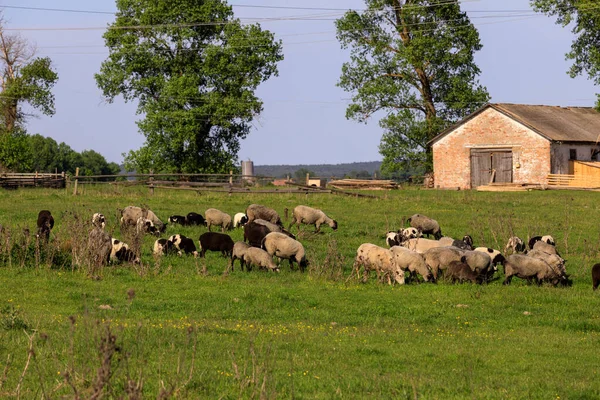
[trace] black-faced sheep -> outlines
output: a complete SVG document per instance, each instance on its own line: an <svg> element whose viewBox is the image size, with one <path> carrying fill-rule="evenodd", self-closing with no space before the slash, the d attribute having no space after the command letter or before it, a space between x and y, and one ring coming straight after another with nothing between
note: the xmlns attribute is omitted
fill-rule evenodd
<svg viewBox="0 0 600 400"><path fill-rule="evenodd" d="M555 241L553 237L549 235L545 235L543 236L536 236L531 238L528 243L529 249L533 249L536 242L541 241L553 246L555 246Z"/></svg>
<svg viewBox="0 0 600 400"><path fill-rule="evenodd" d="M193 239L187 237L183 235L177 234L169 237L168 241L170 241L177 250L179 255L186 254L191 254L195 257L197 257L198 253L195 245Z"/></svg>
<svg viewBox="0 0 600 400"><path fill-rule="evenodd" d="M456 261L460 261L463 256L464 250L454 247L435 247L426 251L423 255L426 263L430 268L435 279L438 278L440 271L447 269L451 262Z"/></svg>
<svg viewBox="0 0 600 400"><path fill-rule="evenodd" d="M369 243L363 243L357 250L352 272L356 271L358 277L360 280L360 268L362 267L364 272L362 281L366 282L369 277L370 271L376 271L379 282L382 276L386 276L389 284L396 282L400 284L405 284L404 271L395 263L393 253L388 249Z"/></svg>
<svg viewBox="0 0 600 400"><path fill-rule="evenodd" d="M172 242L167 239L157 239L154 244L153 247L153 254L156 255L163 255L172 254L176 253L177 250L175 246Z"/></svg>
<svg viewBox="0 0 600 400"><path fill-rule="evenodd" d="M278 214L274 209L262 205L254 204L250 204L247 208L245 213L248 219L248 222L252 222L256 219L262 219L283 227L281 220Z"/></svg>
<svg viewBox="0 0 600 400"><path fill-rule="evenodd" d="M38 213L37 224L37 237L48 243L50 232L54 225L54 219L50 211L46 210L42 210Z"/></svg>
<svg viewBox="0 0 600 400"><path fill-rule="evenodd" d="M504 265L505 275L504 285L510 284L513 276L530 281L532 279L536 279L540 286L545 281L549 281L555 286L562 281L567 280L567 277L561 274L558 270L554 269L546 262L540 259L526 255L518 254L512 254L506 258Z"/></svg>
<svg viewBox="0 0 600 400"><path fill-rule="evenodd" d="M102 229L104 229L106 224L106 220L104 215L100 213L94 213L92 217L92 225L98 227Z"/></svg>
<svg viewBox="0 0 600 400"><path fill-rule="evenodd" d="M246 253L247 249L251 247L250 245L242 241L238 241L234 243L231 257L230 268L233 272L234 268L234 261L239 258L240 262L240 269L243 271L245 263L244 257ZM249 271L248 267L245 268Z"/></svg>
<svg viewBox="0 0 600 400"><path fill-rule="evenodd" d="M200 236L199 241L201 250L200 253L200 258L205 256L206 251L220 251L223 256L231 256L233 249L234 243L230 236L226 234L214 232L206 232Z"/></svg>
<svg viewBox="0 0 600 400"><path fill-rule="evenodd" d="M114 238L111 238L112 250L111 248L110 259L111 261L116 263L121 262L128 262L139 263L140 261L139 259L126 243Z"/></svg>
<svg viewBox="0 0 600 400"><path fill-rule="evenodd" d="M525 244L522 239L516 236L511 236L508 240L504 250L505 255L509 251L507 250L512 250L512 253L521 253L526 250Z"/></svg>
<svg viewBox="0 0 600 400"><path fill-rule="evenodd" d="M302 205L300 205L295 207L292 213L292 221L288 229L291 230L292 226L296 225L299 231L300 224L315 225L315 232L319 232L322 224L326 224L332 228L333 230L337 230L338 225L336 221L327 216L322 210Z"/></svg>
<svg viewBox="0 0 600 400"><path fill-rule="evenodd" d="M240 227L245 226L248 221L248 217L243 213L236 213L234 216L233 223L233 227L236 228Z"/></svg>
<svg viewBox="0 0 600 400"><path fill-rule="evenodd" d="M473 250L473 240L471 236L469 235L465 235L462 240L454 240L451 245L452 246L460 248L464 250Z"/></svg>
<svg viewBox="0 0 600 400"><path fill-rule="evenodd" d="M445 278L451 280L452 284L457 282L461 283L465 281L469 281L473 283L477 283L481 281L479 274L471 269L468 264L460 261L452 261L448 266L446 271Z"/></svg>
<svg viewBox="0 0 600 400"><path fill-rule="evenodd" d="M221 226L221 231L224 232L232 228L232 221L230 215L219 210L214 208L208 208L205 213L205 221L210 233L212 226Z"/></svg>
<svg viewBox="0 0 600 400"><path fill-rule="evenodd" d="M482 247L478 247L473 250L475 251L479 251L488 254L492 260L492 265L496 266L504 263L505 258L500 251L490 248Z"/></svg>
<svg viewBox="0 0 600 400"><path fill-rule="evenodd" d="M600 283L600 263L598 263L593 266L591 270L592 278L593 290L595 291Z"/></svg>
<svg viewBox="0 0 600 400"><path fill-rule="evenodd" d="M422 254L420 254L400 246L394 246L390 248L395 264L400 267L404 272L408 271L411 277L411 278L417 274L421 275L425 281L435 281L431 269L428 267Z"/></svg>
<svg viewBox="0 0 600 400"><path fill-rule="evenodd" d="M411 226L417 229L424 235L433 235L435 239L441 239L442 235L440 226L438 222L426 216L419 214L414 214L407 220Z"/></svg>
<svg viewBox="0 0 600 400"><path fill-rule="evenodd" d="M259 248L253 247L249 247L246 251L244 257L244 261L248 270L253 267L264 268L271 271L279 271L279 267L275 263L271 255L264 250Z"/></svg>
<svg viewBox="0 0 600 400"><path fill-rule="evenodd" d="M305 250L302 244L298 241L289 237L286 234L278 232L272 232L267 234L263 240L261 247L271 256L276 256L280 259L288 259L290 265L290 269L292 269L294 261L298 264L301 271L304 271L308 264L305 254Z"/></svg>
<svg viewBox="0 0 600 400"><path fill-rule="evenodd" d="M142 218L150 220L155 228L161 232L165 232L166 226L156 215L153 211L135 206L126 206L121 212L121 226L136 226L138 219Z"/></svg>

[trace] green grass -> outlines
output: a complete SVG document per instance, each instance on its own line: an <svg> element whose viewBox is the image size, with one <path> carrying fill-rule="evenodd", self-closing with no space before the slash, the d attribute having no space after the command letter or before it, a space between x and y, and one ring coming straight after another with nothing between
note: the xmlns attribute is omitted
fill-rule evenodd
<svg viewBox="0 0 600 400"><path fill-rule="evenodd" d="M0 397L89 397L99 385L107 398L132 397L138 391L145 397L212 398L398 398L481 399L564 398L591 399L600 397L596 349L600 343L600 310L591 286L590 267L600 259L599 206L596 193L540 191L517 193L489 193L409 190L377 193L377 200L327 195L217 195L159 191L151 198L144 189L85 186L83 195L75 197L64 191L32 190L1 192L0 223L17 238L24 227L33 231L38 210L50 209L57 220L50 245L80 238L73 213L86 223L94 212L104 212L114 236L120 238L116 209L131 205L147 205L162 218L215 207L233 215L254 202L274 207L281 214L301 203L321 208L340 223L337 232L325 227L315 236L308 227L300 235L312 266L307 274L289 270L286 262L280 273L234 271L224 276L228 260L209 252L205 260L172 256L157 261L151 256L152 237L144 238L142 267L123 265L106 267L95 280L88 277L84 268L72 268L68 257L54 267L15 255L0 271ZM502 249L511 233L523 237L552 233L575 284L570 288L536 287L514 278L512 286L502 286L502 273L490 285L413 284L393 287L377 283L374 279L364 285L349 277L356 248L365 241L383 245L386 230L400 228L403 219L418 211L439 220L444 234L455 237L471 234L476 243ZM196 239L206 228L169 226L166 235L181 233ZM234 240L242 240L242 230L230 232ZM110 366L110 378L101 378Z"/></svg>

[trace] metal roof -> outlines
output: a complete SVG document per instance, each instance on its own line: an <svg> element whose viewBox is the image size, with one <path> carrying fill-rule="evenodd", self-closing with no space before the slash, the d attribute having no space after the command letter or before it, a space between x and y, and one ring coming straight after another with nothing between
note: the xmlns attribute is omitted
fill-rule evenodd
<svg viewBox="0 0 600 400"><path fill-rule="evenodd" d="M551 141L570 142L597 142L600 138L600 113L591 107L569 107L538 105L530 105L503 103L489 103L464 119L439 134L427 144L432 144L490 107L524 125Z"/></svg>

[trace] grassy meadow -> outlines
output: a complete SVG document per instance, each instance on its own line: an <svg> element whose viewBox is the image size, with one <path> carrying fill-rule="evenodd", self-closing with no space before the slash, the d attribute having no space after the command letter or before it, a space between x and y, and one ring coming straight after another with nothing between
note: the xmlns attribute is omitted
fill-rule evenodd
<svg viewBox="0 0 600 400"><path fill-rule="evenodd" d="M600 364L596 353L600 344L600 319L599 294L592 291L590 269L600 258L600 193L567 191L541 191L501 193L407 189L393 192L374 192L378 199L326 195L264 194L232 195L159 190L151 197L145 189L87 185L78 197L65 190L21 190L0 192L0 300L0 398L264 398L329 399L333 398L482 399L600 399ZM312 226L303 228L297 237L305 246L311 266L305 273L290 270L285 260L280 273L235 271L225 274L229 260L209 251L205 259L171 256L156 259L150 254L155 237L144 237L141 265L111 265L93 274L73 256L73 250L86 241L92 213L101 211L107 218L107 229L115 237L127 241L118 227L118 209L129 205L148 206L165 222L171 214L202 213L211 206L234 215L253 202L276 208L282 217L300 203L322 209L340 225L336 232L325 226L315 235ZM405 219L418 211L439 221L443 234L458 238L470 233L476 244L502 249L512 233L524 239L541 234L552 234L574 284L568 288L529 285L515 277L511 286L503 286L502 270L489 285L416 284L389 286L372 279L364 285L349 275L357 246L369 242L385 246L385 232L401 227ZM39 250L25 228L34 233L37 214L40 209L51 210L56 222L47 250ZM169 226L163 237L180 232L196 240L207 228ZM229 232L234 240L243 240L242 229Z"/></svg>

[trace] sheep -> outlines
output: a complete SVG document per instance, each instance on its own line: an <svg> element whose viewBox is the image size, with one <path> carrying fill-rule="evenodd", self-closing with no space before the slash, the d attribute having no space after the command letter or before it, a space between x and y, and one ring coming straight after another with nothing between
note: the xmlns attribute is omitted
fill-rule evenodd
<svg viewBox="0 0 600 400"><path fill-rule="evenodd" d="M375 270L379 280L382 274L387 275L388 283L392 283L390 276L394 277L394 282L401 284L405 283L404 272L394 261L394 256L390 250L368 243L363 243L357 250L357 254L353 266L353 274L355 270L359 279L360 279L360 268L362 267L364 271L362 282L366 282L368 280L370 271Z"/></svg>
<svg viewBox="0 0 600 400"><path fill-rule="evenodd" d="M280 217L274 209L261 205L256 204L252 204L247 207L245 213L248 219L248 222L252 222L256 219L261 219L266 220L272 223L283 227Z"/></svg>
<svg viewBox="0 0 600 400"><path fill-rule="evenodd" d="M423 253L428 250L432 248L439 247L445 247L445 245L436 240L427 239L423 238L418 238L416 239L410 239L406 241L401 244L402 246L419 253Z"/></svg>
<svg viewBox="0 0 600 400"><path fill-rule="evenodd" d="M185 217L187 225L204 225L205 227L206 223L205 218L200 214L194 212L190 212Z"/></svg>
<svg viewBox="0 0 600 400"><path fill-rule="evenodd" d="M549 235L546 235L542 236L535 236L530 239L528 243L529 248L532 250L536 242L541 241L550 245L555 246L555 241L553 237Z"/></svg>
<svg viewBox="0 0 600 400"><path fill-rule="evenodd" d="M445 236L442 237L438 239L439 243L443 246L452 246L455 241L455 239L451 237Z"/></svg>
<svg viewBox="0 0 600 400"><path fill-rule="evenodd" d="M477 283L481 280L478 273L472 270L467 263L459 261L452 261L447 268L445 277L451 280L452 284L457 282L461 283L465 281L470 281L473 283Z"/></svg>
<svg viewBox="0 0 600 400"><path fill-rule="evenodd" d="M322 210L302 205L300 205L295 207L292 213L292 221L288 228L290 231L294 223L299 231L300 224L315 225L315 233L318 233L322 224L326 224L336 231L338 226L337 221L336 221L327 216Z"/></svg>
<svg viewBox="0 0 600 400"><path fill-rule="evenodd" d="M246 214L242 213L237 213L234 215L233 224L233 228L243 227L248 222L248 218Z"/></svg>
<svg viewBox="0 0 600 400"><path fill-rule="evenodd" d="M98 227L102 229L104 229L106 224L106 220L104 215L100 213L94 213L92 217L92 225Z"/></svg>
<svg viewBox="0 0 600 400"><path fill-rule="evenodd" d="M155 235L159 235L160 231L156 228L151 220L144 217L139 217L136 223L136 233L138 234L142 234L149 233Z"/></svg>
<svg viewBox="0 0 600 400"><path fill-rule="evenodd" d="M557 251L555 246L543 241L538 241L536 242L535 242L532 248L532 250L538 250L548 254L554 254L560 256Z"/></svg>
<svg viewBox="0 0 600 400"><path fill-rule="evenodd" d="M168 218L169 223L184 225L187 225L187 221L185 216L179 215L173 215Z"/></svg>
<svg viewBox="0 0 600 400"><path fill-rule="evenodd" d="M232 227L232 223L231 216L217 209L213 208L206 209L205 216L206 225L210 233L211 230L211 226L221 226L221 231L225 233L225 230L230 230Z"/></svg>
<svg viewBox="0 0 600 400"><path fill-rule="evenodd" d="M540 259L548 263L551 268L556 270L560 272L561 274L566 275L566 270L564 265L566 261L556 254L550 254L538 249L535 249L528 252L527 255L528 256Z"/></svg>
<svg viewBox="0 0 600 400"><path fill-rule="evenodd" d="M255 266L259 268L265 268L271 271L275 271L279 272L279 267L275 263L271 255L264 250L259 248L253 247L248 247L245 253L244 257L244 261L248 270Z"/></svg>
<svg viewBox="0 0 600 400"><path fill-rule="evenodd" d="M592 268L591 272L592 276L593 290L595 291L600 283L600 263L596 263Z"/></svg>
<svg viewBox="0 0 600 400"><path fill-rule="evenodd" d="M48 242L50 233L54 225L54 219L49 210L42 210L38 213L37 224L37 233L36 237L42 239L46 242Z"/></svg>
<svg viewBox="0 0 600 400"><path fill-rule="evenodd" d="M195 245L193 240L185 236L180 234L176 234L169 237L168 241L172 243L174 247L178 250L178 255L187 254L192 254L194 257L198 257L198 253Z"/></svg>
<svg viewBox="0 0 600 400"><path fill-rule="evenodd" d="M111 252L109 257L111 261L117 263L123 261L128 262L139 263L140 260L130 248L127 244L117 239L111 237L111 243L112 247Z"/></svg>
<svg viewBox="0 0 600 400"><path fill-rule="evenodd" d="M417 253L400 246L394 246L390 248L395 264L400 267L404 271L408 271L412 276L417 273L423 277L424 281L435 281L430 267L428 267L422 254Z"/></svg>
<svg viewBox="0 0 600 400"><path fill-rule="evenodd" d="M254 219L253 223L266 226L270 231L271 232L278 232L286 234L288 236L293 239L296 239L295 234L294 236L291 232L280 226L272 223L268 221L261 219Z"/></svg>
<svg viewBox="0 0 600 400"><path fill-rule="evenodd" d="M536 279L540 286L544 280L548 280L555 286L562 281L566 281L567 277L563 275L557 270L553 269L548 263L540 259L526 255L518 254L513 254L508 256L504 264L505 276L504 284L508 286L511 282L513 276L528 280Z"/></svg>
<svg viewBox="0 0 600 400"><path fill-rule="evenodd" d="M413 227L408 227L410 228L401 228L398 232L398 233L401 237L400 239L400 243L410 239L417 238L421 237L422 236L421 232L418 229Z"/></svg>
<svg viewBox="0 0 600 400"><path fill-rule="evenodd" d="M112 247L112 241L110 235L102 229L98 227L94 227L88 234L87 251L90 262L95 268L109 264Z"/></svg>
<svg viewBox="0 0 600 400"><path fill-rule="evenodd" d="M270 256L276 256L280 259L288 259L291 269L293 266L293 261L297 262L302 273L308 265L305 254L305 250L302 244L298 241L289 237L286 234L278 232L271 232L265 236L262 242L261 248L267 251Z"/></svg>
<svg viewBox="0 0 600 400"><path fill-rule="evenodd" d="M513 253L521 253L526 250L524 241L523 240L516 236L511 236L508 240L508 241L504 249L504 251L505 255L508 251L508 250L512 250Z"/></svg>
<svg viewBox="0 0 600 400"><path fill-rule="evenodd" d="M288 236L293 239L295 239L294 235L280 227L267 221L261 219L257 219L253 221L248 223L244 227L244 241L248 241L249 244L254 247L261 247L262 241L266 235L272 232L279 232L284 234Z"/></svg>
<svg viewBox="0 0 600 400"><path fill-rule="evenodd" d="M492 278L497 269L496 267L492 265L492 260L489 254L487 253L475 251L465 250L461 259L461 261L469 265L470 268L486 281Z"/></svg>
<svg viewBox="0 0 600 400"><path fill-rule="evenodd" d="M469 235L465 235L462 240L454 240L451 245L462 249L465 250L473 250L473 240L471 236Z"/></svg>
<svg viewBox="0 0 600 400"><path fill-rule="evenodd" d="M440 270L445 270L452 261L460 261L463 256L464 250L454 247L436 247L430 249L423 253L424 258L427 265L431 269L434 279L437 279Z"/></svg>
<svg viewBox="0 0 600 400"><path fill-rule="evenodd" d="M234 269L234 261L239 258L240 262L240 267L243 272L245 262L244 257L246 253L247 249L251 247L250 245L242 241L238 241L234 243L232 251L230 267L231 271L235 270ZM245 269L249 270L247 265Z"/></svg>
<svg viewBox="0 0 600 400"><path fill-rule="evenodd" d="M492 264L495 266L500 265L498 264L503 264L505 258L500 251L490 248L482 247L478 247L472 250L482 252L488 254L492 260Z"/></svg>
<svg viewBox="0 0 600 400"><path fill-rule="evenodd" d="M158 255L165 255L173 253L177 250L175 246L172 242L167 239L157 239L154 244L153 247L153 254Z"/></svg>
<svg viewBox="0 0 600 400"><path fill-rule="evenodd" d="M156 215L153 211L135 206L126 206L121 212L121 227L130 226L136 226L137 222L140 217L150 220L155 228L161 232L165 232L166 226Z"/></svg>
<svg viewBox="0 0 600 400"><path fill-rule="evenodd" d="M401 236L398 232L390 231L386 234L386 241L387 245L391 248L391 247L400 245L402 242L402 238Z"/></svg>
<svg viewBox="0 0 600 400"><path fill-rule="evenodd" d="M411 227L417 228L421 233L428 236L433 235L435 239L441 239L442 235L440 226L438 222L426 216L419 214L414 214L407 220Z"/></svg>
<svg viewBox="0 0 600 400"><path fill-rule="evenodd" d="M220 251L223 256L231 256L232 254L234 243L230 236L226 234L214 232L206 232L199 237L199 241L201 250L200 253L200 257L204 257L207 250L214 251Z"/></svg>

